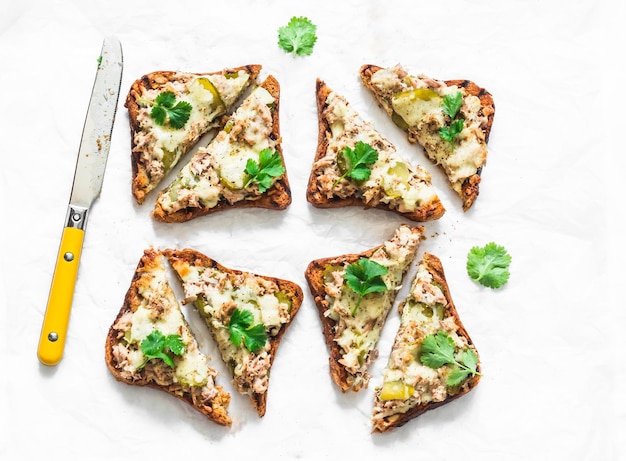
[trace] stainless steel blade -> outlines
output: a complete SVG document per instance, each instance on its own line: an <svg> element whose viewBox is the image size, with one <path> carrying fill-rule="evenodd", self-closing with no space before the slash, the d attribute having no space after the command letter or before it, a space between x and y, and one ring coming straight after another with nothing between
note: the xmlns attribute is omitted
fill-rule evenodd
<svg viewBox="0 0 626 461"><path fill-rule="evenodd" d="M111 37L106 37L103 43L91 99L89 104L80 145L70 200L70 205L87 209L99 195L101 190L109 151L112 131L118 102L122 76L123 60L121 44L118 39Z"/></svg>

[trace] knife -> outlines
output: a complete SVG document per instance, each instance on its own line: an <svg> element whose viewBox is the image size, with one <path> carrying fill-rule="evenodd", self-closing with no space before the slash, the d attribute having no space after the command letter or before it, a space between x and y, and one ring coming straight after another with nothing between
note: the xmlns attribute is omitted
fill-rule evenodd
<svg viewBox="0 0 626 461"><path fill-rule="evenodd" d="M39 341L37 354L41 363L50 366L58 364L63 356L70 314L89 210L91 206L100 194L108 155L121 84L123 65L122 46L116 37L105 37L98 61L97 71L79 148L73 184L50 290Z"/></svg>

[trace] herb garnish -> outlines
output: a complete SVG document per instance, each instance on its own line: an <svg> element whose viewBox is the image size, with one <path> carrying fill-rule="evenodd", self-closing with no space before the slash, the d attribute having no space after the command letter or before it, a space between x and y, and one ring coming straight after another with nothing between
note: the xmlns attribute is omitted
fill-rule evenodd
<svg viewBox="0 0 626 461"><path fill-rule="evenodd" d="M288 24L278 29L278 44L280 48L289 53L299 56L303 56L310 55L317 40L316 31L317 27L306 17L297 17L293 16L290 20Z"/></svg>
<svg viewBox="0 0 626 461"><path fill-rule="evenodd" d="M431 368L436 369L446 365L453 365L453 369L447 379L446 386L457 386L466 378L470 375L481 375L477 370L478 358L473 350L468 348L463 351L459 362L455 357L455 345L453 339L445 332L440 330L435 334L428 335L423 340L420 352L419 359L423 364Z"/></svg>
<svg viewBox="0 0 626 461"><path fill-rule="evenodd" d="M446 141L450 142L454 150L454 140L457 135L460 134L463 128L464 120L462 119L455 119L462 105L463 100L461 91L456 93L447 95L443 98L442 107L443 112L450 117L451 121L450 126L444 126L439 129L440 137Z"/></svg>
<svg viewBox="0 0 626 461"><path fill-rule="evenodd" d="M362 257L358 261L347 266L345 271L344 278L349 288L360 296L357 301L351 312L354 317L362 299L366 294L376 292L383 292L387 290L387 286L382 278L388 271L386 267L370 259Z"/></svg>
<svg viewBox="0 0 626 461"><path fill-rule="evenodd" d="M142 351L146 358L145 362L138 367L137 370L143 368L149 360L158 358L163 360L168 365L172 368L174 368L174 363L172 357L166 352L168 351L177 356L181 356L185 351L186 347L180 335L172 334L165 336L160 330L154 330L141 342L140 346Z"/></svg>
<svg viewBox="0 0 626 461"><path fill-rule="evenodd" d="M265 326L261 323L253 326L254 316L250 311L243 309L234 309L231 315L228 326L230 333L230 341L238 348L242 341L245 347L251 352L255 352L265 346L267 339Z"/></svg>
<svg viewBox="0 0 626 461"><path fill-rule="evenodd" d="M261 193L265 192L272 184L273 178L278 177L285 173L285 169L281 157L279 153L268 148L264 148L259 154L259 159L258 163L252 159L248 159L246 166L245 171L250 176L244 186L246 189L251 183L256 183Z"/></svg>
<svg viewBox="0 0 626 461"><path fill-rule="evenodd" d="M368 144L362 141L358 141L353 149L347 146L339 153L345 161L345 171L335 182L332 187L334 189L339 182L347 176L357 181L361 181L369 179L371 172L370 166L374 164L378 159L378 152Z"/></svg>
<svg viewBox="0 0 626 461"><path fill-rule="evenodd" d="M175 129L179 129L183 127L191 115L192 105L185 101L179 101L176 104L176 95L170 91L163 91L157 96L154 101L147 100L142 98L138 100L153 106L150 115L157 125L163 126L167 120L169 125Z"/></svg>
<svg viewBox="0 0 626 461"><path fill-rule="evenodd" d="M507 283L510 274L508 269L512 259L503 246L491 242L482 247L475 246L471 248L468 254L466 266L467 272L470 278L484 286L494 289L498 288Z"/></svg>

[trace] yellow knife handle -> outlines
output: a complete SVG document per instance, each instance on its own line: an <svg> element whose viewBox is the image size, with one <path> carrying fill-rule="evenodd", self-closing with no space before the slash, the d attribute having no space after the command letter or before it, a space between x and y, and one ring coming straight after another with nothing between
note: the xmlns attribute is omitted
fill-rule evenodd
<svg viewBox="0 0 626 461"><path fill-rule="evenodd" d="M44 364L50 366L55 365L61 361L63 354L76 281L85 232L82 228L65 227L63 231L45 314L38 347L38 358Z"/></svg>

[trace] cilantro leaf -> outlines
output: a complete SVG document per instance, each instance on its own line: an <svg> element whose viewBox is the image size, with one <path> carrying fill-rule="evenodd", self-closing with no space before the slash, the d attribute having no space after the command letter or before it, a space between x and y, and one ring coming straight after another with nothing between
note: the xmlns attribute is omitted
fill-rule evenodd
<svg viewBox="0 0 626 461"><path fill-rule="evenodd" d="M466 349L462 352L460 362L455 357L455 345L453 339L445 332L440 330L435 334L428 335L423 340L420 352L419 359L423 364L431 368L436 369L448 365L452 365L453 369L448 376L446 384L449 386L455 386L460 385L465 378L471 375L481 375L477 370L478 359L473 349Z"/></svg>
<svg viewBox="0 0 626 461"><path fill-rule="evenodd" d="M362 141L358 141L353 150L346 145L340 153L344 162L345 172L333 183L333 189L344 177L349 177L357 181L361 181L369 179L371 172L370 168L378 159L378 152L368 144ZM337 159L339 164L340 158Z"/></svg>
<svg viewBox="0 0 626 461"><path fill-rule="evenodd" d="M462 93L460 91L453 94L445 95L442 102L442 109L444 113L450 117L451 121L449 126L444 126L439 129L439 134L442 139L451 143L453 151L454 149L454 140L456 136L460 134L463 129L464 119L455 119L462 105L463 101Z"/></svg>
<svg viewBox="0 0 626 461"><path fill-rule="evenodd" d="M243 309L234 309L231 315L228 326L230 333L230 341L238 348L243 341L244 346L251 352L255 352L265 346L267 339L265 326L260 323L253 326L254 316L250 311Z"/></svg>
<svg viewBox="0 0 626 461"><path fill-rule="evenodd" d="M278 29L278 44L281 49L288 53L292 53L298 56L303 56L310 55L317 40L316 31L317 27L307 17L298 17L294 16L290 20L287 25Z"/></svg>
<svg viewBox="0 0 626 461"><path fill-rule="evenodd" d="M475 246L471 248L467 257L466 269L470 278L484 286L494 289L498 288L507 283L510 275L509 268L512 259L503 246L491 242L482 247Z"/></svg>
<svg viewBox="0 0 626 461"><path fill-rule="evenodd" d="M286 172L280 154L276 151L266 148L259 153L259 162L249 158L244 172L250 176L244 186L244 189L253 183L256 183L261 193L265 192L272 184L273 179L280 176Z"/></svg>
<svg viewBox="0 0 626 461"><path fill-rule="evenodd" d="M348 265L343 278L350 289L359 295L358 301L352 310L352 315L355 315L362 298L367 294L375 292L383 292L388 289L382 277L389 271L386 267L370 259L361 257L356 263Z"/></svg>
<svg viewBox="0 0 626 461"><path fill-rule="evenodd" d="M460 91L453 94L449 94L444 96L442 103L442 108L445 114L449 116L452 120L455 118L463 102L462 94Z"/></svg>
<svg viewBox="0 0 626 461"><path fill-rule="evenodd" d="M157 125L164 126L167 121L172 128L179 129L183 127L191 115L192 105L185 101L180 101L176 104L176 97L174 93L170 91L164 91L159 94L154 101L142 99L140 100L153 106L150 115Z"/></svg>
<svg viewBox="0 0 626 461"><path fill-rule="evenodd" d="M156 359L161 359L172 368L174 368L174 363L172 358L167 352L179 356L183 355L186 347L180 335L172 334L165 336L160 330L154 330L141 342L140 346L143 353L146 358L145 362L138 367L137 370L141 369L149 360Z"/></svg>

